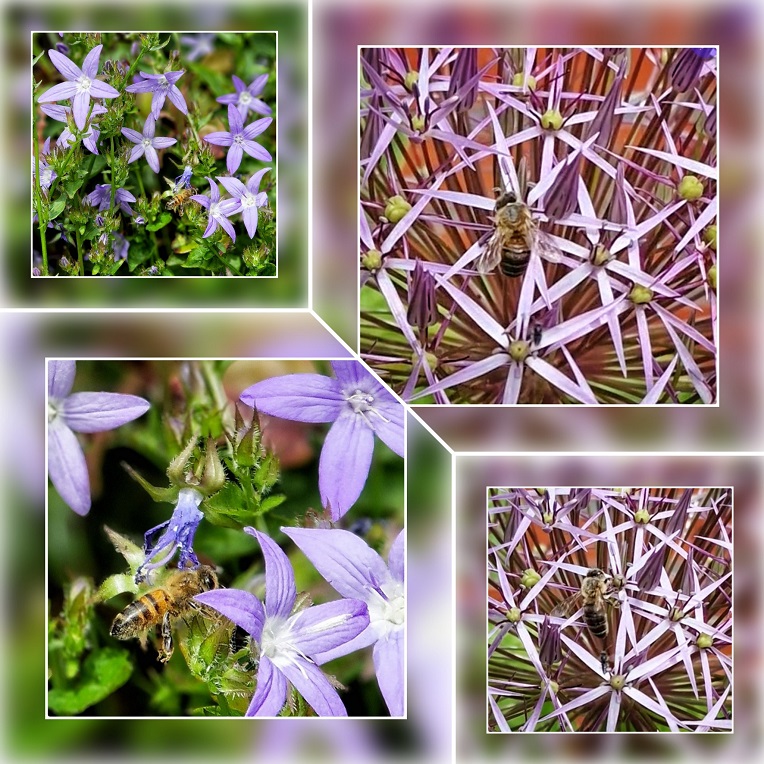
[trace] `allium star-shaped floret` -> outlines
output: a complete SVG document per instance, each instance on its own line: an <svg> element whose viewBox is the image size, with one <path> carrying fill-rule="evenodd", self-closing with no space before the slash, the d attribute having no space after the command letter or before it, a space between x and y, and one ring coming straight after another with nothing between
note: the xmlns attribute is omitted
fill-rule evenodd
<svg viewBox="0 0 764 764"><path fill-rule="evenodd" d="M295 374L263 380L243 391L239 399L261 412L286 419L312 423L333 422L322 448L319 466L319 487L324 507L330 509L333 520L337 520L345 514L359 497L368 476L373 452L375 435L400 456L404 455L404 414L402 405L361 363L354 361L332 361L332 365L336 378L314 374Z"/></svg>

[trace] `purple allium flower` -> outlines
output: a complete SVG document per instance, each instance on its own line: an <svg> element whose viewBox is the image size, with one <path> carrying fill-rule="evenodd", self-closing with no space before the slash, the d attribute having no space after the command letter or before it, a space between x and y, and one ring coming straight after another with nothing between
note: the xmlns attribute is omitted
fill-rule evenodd
<svg viewBox="0 0 764 764"><path fill-rule="evenodd" d="M190 50L185 53L185 59L189 61L194 61L214 51L214 42L217 35L214 33L197 33L189 35L182 35L179 39L183 45L189 46Z"/></svg>
<svg viewBox="0 0 764 764"><path fill-rule="evenodd" d="M103 46L99 45L91 50L85 58L81 69L68 58L55 50L48 50L49 57L56 68L63 74L67 81L54 86L38 98L38 103L54 102L71 98L75 123L80 130L84 129L88 113L90 98L114 98L119 96L119 92L111 86L96 79L101 51Z"/></svg>
<svg viewBox="0 0 764 764"><path fill-rule="evenodd" d="M132 93L149 92L153 93L151 109L152 116L157 120L167 96L171 101L184 115L188 113L186 102L176 83L183 74L185 70L178 71L169 71L162 74L148 74L141 71L140 76L134 84L126 87L126 91Z"/></svg>
<svg viewBox="0 0 764 764"><path fill-rule="evenodd" d="M128 140L136 144L131 152L128 163L132 163L145 154L148 164L155 173L159 173L159 159L156 149L166 148L173 145L177 142L175 138L161 137L155 137L155 131L156 119L150 114L145 121L142 134L129 128L122 128L121 132Z"/></svg>
<svg viewBox="0 0 764 764"><path fill-rule="evenodd" d="M287 686L290 682L319 716L347 716L347 712L336 690L318 667L313 656L336 649L353 639L368 627L369 617L366 605L359 600L347 599L313 606L294 613L296 590L293 570L288 558L275 542L266 535L251 528L245 528L260 544L265 562L265 605L254 595L247 591L232 589L215 590L197 595L196 600L217 610L246 631L259 646L260 653L256 689L246 716L277 716L287 701Z"/></svg>
<svg viewBox="0 0 764 764"><path fill-rule="evenodd" d="M388 567L379 555L367 545L365 541L349 531L334 529L281 528L283 532L293 540L318 571L341 596L366 602L369 614L369 626L353 640L343 645L315 656L319 665L373 644L374 665L379 686L391 715L402 716L404 712L404 640L405 618L404 561L404 533L400 532L390 548Z"/></svg>
<svg viewBox="0 0 764 764"><path fill-rule="evenodd" d="M253 174L247 182L246 186L236 178L218 176L218 180L222 183L230 195L239 200L244 223L250 238L254 238L258 223L258 207L266 206L268 199L265 192L258 192L260 183L263 176L271 168L265 168Z"/></svg>
<svg viewBox="0 0 764 764"><path fill-rule="evenodd" d="M81 515L88 514L91 504L89 478L84 454L74 432L92 433L110 430L137 418L147 411L150 404L144 399L137 396L104 392L89 392L71 393L75 375L76 365L74 361L50 361L48 365L48 470L51 481L61 497L74 511Z"/></svg>
<svg viewBox="0 0 764 764"><path fill-rule="evenodd" d="M243 118L235 106L228 105L229 132L214 132L204 136L204 140L211 144L230 147L227 157L227 169L230 174L234 174L238 170L245 150L251 156L261 161L272 162L272 157L270 153L252 139L266 130L273 120L269 118L260 119L244 127Z"/></svg>
<svg viewBox="0 0 764 764"><path fill-rule="evenodd" d="M92 192L85 197L86 203L92 206L97 206L98 211L103 211L108 209L110 205L111 184L98 184L93 192ZM129 206L128 202L135 202L136 198L127 189L118 188L115 193L115 202L126 215L130 216L134 215L133 211Z"/></svg>
<svg viewBox="0 0 764 764"><path fill-rule="evenodd" d="M210 186L210 196L200 195L194 195L190 197L208 209L208 224L203 235L204 239L213 234L219 224L226 231L234 242L236 238L234 228L227 218L239 211L241 203L235 199L225 199L221 201L218 187L212 178L206 176Z"/></svg>
<svg viewBox="0 0 764 764"><path fill-rule="evenodd" d="M353 361L331 361L336 378L315 374L293 374L267 379L253 385L242 392L240 400L261 412L286 419L312 423L333 422L322 448L319 466L319 487L323 506L330 510L332 519L336 521L348 511L358 498L365 484L371 464L375 435L400 456L404 456L404 413L402 404L360 363Z"/></svg>
<svg viewBox="0 0 764 764"><path fill-rule="evenodd" d="M244 120L249 110L264 115L269 115L272 111L271 107L263 101L256 97L261 94L268 80L268 74L262 74L254 79L252 83L248 86L237 76L233 74L232 79L236 92L232 94L228 94L221 96L216 99L220 104L235 105Z"/></svg>
<svg viewBox="0 0 764 764"><path fill-rule="evenodd" d="M192 488L182 488L179 493L176 506L169 520L147 531L144 536L144 560L136 572L136 581L146 580L151 570L164 567L174 556L176 549L179 550L178 567L199 566L199 561L193 549L194 537L199 524L204 517L203 513L198 508L204 497L200 492ZM164 530L157 540L152 543L151 538L160 529ZM156 561L158 555L163 555Z"/></svg>
<svg viewBox="0 0 764 764"><path fill-rule="evenodd" d="M40 186L46 194L57 174L44 158L48 156L50 152L50 137L45 140L40 152L39 162L40 178ZM36 166L35 158L32 156L32 173L34 178L36 170Z"/></svg>

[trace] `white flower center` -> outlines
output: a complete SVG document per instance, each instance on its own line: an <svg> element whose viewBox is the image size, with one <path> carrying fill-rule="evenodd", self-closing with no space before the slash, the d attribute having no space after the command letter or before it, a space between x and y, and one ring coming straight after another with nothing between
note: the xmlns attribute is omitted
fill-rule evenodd
<svg viewBox="0 0 764 764"><path fill-rule="evenodd" d="M50 398L48 402L48 424L52 423L60 414L60 408L59 410L60 402L58 399Z"/></svg>
<svg viewBox="0 0 764 764"><path fill-rule="evenodd" d="M373 406L375 399L373 395L357 389L350 394L345 393L345 400L355 414L361 417L368 426L374 429L371 417L376 416L386 423L391 421Z"/></svg>
<svg viewBox="0 0 764 764"><path fill-rule="evenodd" d="M79 78L76 81L79 93L85 92L89 92L93 81L84 75Z"/></svg>
<svg viewBox="0 0 764 764"><path fill-rule="evenodd" d="M239 95L238 103L243 105L247 105L251 102L252 98L251 94L247 91L242 91Z"/></svg>
<svg viewBox="0 0 764 764"><path fill-rule="evenodd" d="M169 86L169 82L165 75L162 75L159 79L158 81L159 85L163 88L168 88Z"/></svg>
<svg viewBox="0 0 764 764"><path fill-rule="evenodd" d="M243 141L244 140L242 135L241 134L237 134L236 136L235 134L233 141L237 144L241 145Z"/></svg>
<svg viewBox="0 0 764 764"><path fill-rule="evenodd" d="M374 591L367 602L370 623L378 637L384 637L392 631L402 628L405 622L405 596L402 582L391 580L380 587L384 595Z"/></svg>
<svg viewBox="0 0 764 764"><path fill-rule="evenodd" d="M209 210L209 214L211 217L218 218L223 217L223 214L220 208L221 206L221 202L215 202L210 204Z"/></svg>
<svg viewBox="0 0 764 764"><path fill-rule="evenodd" d="M256 198L253 194L248 194L240 198L242 208L249 208L255 206L257 206L256 202Z"/></svg>
<svg viewBox="0 0 764 764"><path fill-rule="evenodd" d="M145 149L151 146L152 142L150 138L144 138L141 143L144 148Z"/></svg>

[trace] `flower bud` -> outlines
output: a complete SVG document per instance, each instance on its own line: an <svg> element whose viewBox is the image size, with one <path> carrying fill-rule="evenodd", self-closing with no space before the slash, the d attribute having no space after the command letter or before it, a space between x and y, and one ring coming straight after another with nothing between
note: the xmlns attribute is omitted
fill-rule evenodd
<svg viewBox="0 0 764 764"><path fill-rule="evenodd" d="M635 285L629 293L628 297L635 305L646 304L652 301L653 293L649 288L639 285Z"/></svg>
<svg viewBox="0 0 764 764"><path fill-rule="evenodd" d="M416 132L420 132L424 131L425 127L426 121L424 117L420 115L415 115L411 120L411 126Z"/></svg>
<svg viewBox="0 0 764 764"><path fill-rule="evenodd" d="M508 346L508 353L512 360L519 363L523 362L528 356L530 352L530 344L524 340L515 340Z"/></svg>
<svg viewBox="0 0 764 764"><path fill-rule="evenodd" d="M404 85L407 90L412 90L413 86L418 83L419 75L418 71L409 71L405 76L404 81Z"/></svg>
<svg viewBox="0 0 764 764"><path fill-rule="evenodd" d="M707 280L710 286L715 290L717 289L717 267L715 263L708 271L707 276Z"/></svg>
<svg viewBox="0 0 764 764"><path fill-rule="evenodd" d="M525 73L519 72L513 76L511 84L516 87L527 87L528 90L535 90L537 85L536 79L531 75L526 75Z"/></svg>
<svg viewBox="0 0 764 764"><path fill-rule="evenodd" d="M541 575L534 569L530 568L524 571L521 580L521 585L525 588L529 589L533 587L541 579Z"/></svg>
<svg viewBox="0 0 764 764"><path fill-rule="evenodd" d="M635 512L634 517L635 522L641 524L648 524L651 518L649 513L646 509L642 509Z"/></svg>
<svg viewBox="0 0 764 764"><path fill-rule="evenodd" d="M215 443L211 437L207 439L205 458L203 471L200 483L200 488L208 495L216 492L224 486L226 479L226 474Z"/></svg>
<svg viewBox="0 0 764 764"><path fill-rule="evenodd" d="M707 227L704 231L703 235L703 239L710 247L712 249L716 252L717 246L717 225L712 225Z"/></svg>
<svg viewBox="0 0 764 764"><path fill-rule="evenodd" d="M711 647L714 642L713 638L709 635L705 634L700 634L697 638L697 646L701 649L707 649Z"/></svg>
<svg viewBox="0 0 764 764"><path fill-rule="evenodd" d="M361 258L361 264L363 268L371 272L376 272L381 268L383 259L382 254L377 250L368 250Z"/></svg>
<svg viewBox="0 0 764 764"><path fill-rule="evenodd" d="M514 607L507 611L507 620L511 623L518 623L521 619L521 612L518 608Z"/></svg>
<svg viewBox="0 0 764 764"><path fill-rule="evenodd" d="M410 211L412 206L400 195L396 195L388 199L384 212L384 216L392 223L397 223Z"/></svg>
<svg viewBox="0 0 764 764"><path fill-rule="evenodd" d="M691 175L685 175L681 180L677 188L677 192L680 198L690 201L698 199L703 195L704 189L703 183L696 177Z"/></svg>
<svg viewBox="0 0 764 764"><path fill-rule="evenodd" d="M563 122L563 118L559 110L554 109L550 109L541 116L541 125L543 129L555 131L561 129Z"/></svg>

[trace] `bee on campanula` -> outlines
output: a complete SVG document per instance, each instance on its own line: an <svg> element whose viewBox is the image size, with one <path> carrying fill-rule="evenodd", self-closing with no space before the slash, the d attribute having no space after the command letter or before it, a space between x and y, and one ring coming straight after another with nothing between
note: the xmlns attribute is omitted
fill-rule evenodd
<svg viewBox="0 0 764 764"><path fill-rule="evenodd" d="M172 195L166 204L167 209L171 211L178 211L178 214L182 214L184 206L190 198L190 197L194 195L196 190L192 187L188 187L180 190L180 191Z"/></svg>
<svg viewBox="0 0 764 764"><path fill-rule="evenodd" d="M173 652L172 626L174 621L187 617L203 609L203 606L193 600L194 595L218 588L217 573L209 566L201 565L195 568L179 569L171 571L161 586L146 593L134 601L115 617L110 630L111 636L123 640L139 637L143 638L148 630L158 626L162 639L162 644L158 651L158 661L168 662Z"/></svg>
<svg viewBox="0 0 764 764"><path fill-rule="evenodd" d="M503 274L511 278L521 277L525 272L530 258L533 253L551 262L560 262L561 252L550 235L540 229L529 208L526 204L518 200L513 192L507 191L497 197L493 219L494 229L476 263L477 270L482 273L492 272L498 266ZM497 193L501 190L495 189Z"/></svg>
<svg viewBox="0 0 764 764"><path fill-rule="evenodd" d="M166 203L167 210L173 211L177 210L178 214L182 214L184 206L192 195L196 194L196 189L191 185L192 169L189 164L184 167L183 173L172 181L168 178L164 178L170 187L170 190L164 193L162 197L171 196Z"/></svg>

